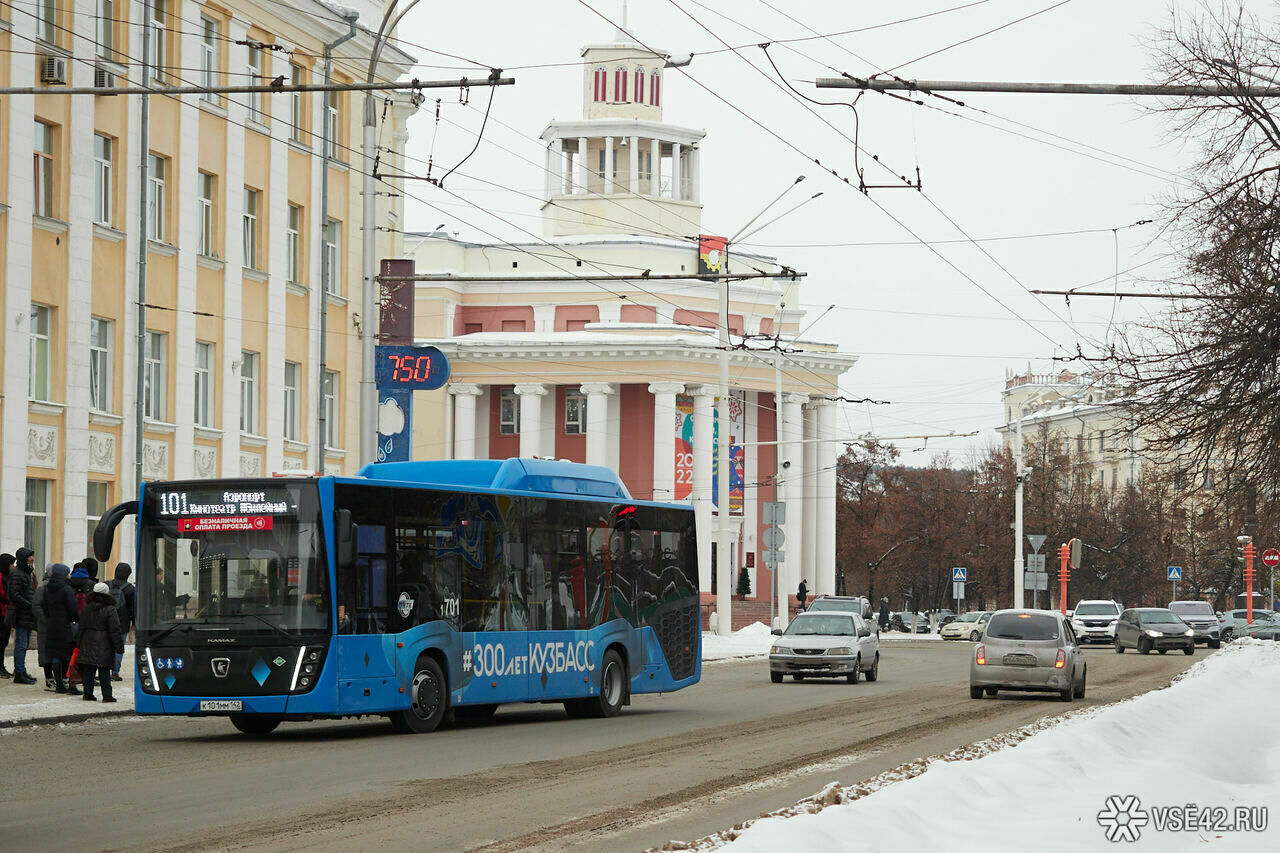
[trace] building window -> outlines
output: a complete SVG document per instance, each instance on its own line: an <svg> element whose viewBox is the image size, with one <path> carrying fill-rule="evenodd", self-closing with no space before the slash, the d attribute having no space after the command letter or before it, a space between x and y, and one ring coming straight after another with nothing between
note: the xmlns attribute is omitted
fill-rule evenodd
<svg viewBox="0 0 1280 853"><path fill-rule="evenodd" d="M1180 491L1186 489L1186 473L1185 469L1179 469L1174 472L1173 479L1173 489Z"/></svg>
<svg viewBox="0 0 1280 853"><path fill-rule="evenodd" d="M201 29L200 60L200 80L203 87L211 88L219 85L219 22L203 16L200 18ZM216 93L206 92L201 94L201 99L215 105L220 103L220 96Z"/></svg>
<svg viewBox="0 0 1280 853"><path fill-rule="evenodd" d="M301 367L299 363L286 361L284 367L284 439L297 441L300 433L300 387Z"/></svg>
<svg viewBox="0 0 1280 853"><path fill-rule="evenodd" d="M587 399L584 394L574 391L568 391L565 396L565 414L564 433L572 435L585 435L587 411Z"/></svg>
<svg viewBox="0 0 1280 853"><path fill-rule="evenodd" d="M24 540L27 547L35 550L37 566L47 563L48 551L47 533L48 527L50 480L27 479L24 518Z"/></svg>
<svg viewBox="0 0 1280 853"><path fill-rule="evenodd" d="M163 74L162 70L166 62L165 38L166 34L165 24L167 16L166 7L166 0L153 0L152 13L149 62L152 76L157 81L163 81Z"/></svg>
<svg viewBox="0 0 1280 853"><path fill-rule="evenodd" d="M98 0L99 18L97 22L97 32L98 56L113 62L116 58L114 44L115 22L115 0Z"/></svg>
<svg viewBox="0 0 1280 853"><path fill-rule="evenodd" d="M111 138L101 134L95 134L95 181L94 222L110 226L112 219L112 176L113 142Z"/></svg>
<svg viewBox="0 0 1280 853"><path fill-rule="evenodd" d="M198 250L199 254L211 257L216 256L214 244L214 222L215 176L199 171L197 181L198 197L197 201L198 209Z"/></svg>
<svg viewBox="0 0 1280 853"><path fill-rule="evenodd" d="M55 198L54 187L55 174L53 157L54 149L54 131L53 126L36 120L34 128L34 213L39 216L53 217L55 212L54 203Z"/></svg>
<svg viewBox="0 0 1280 853"><path fill-rule="evenodd" d="M335 91L330 91L325 94L326 115L328 120L327 136L325 142L327 157L337 159L337 141L340 126L339 93Z"/></svg>
<svg viewBox="0 0 1280 853"><path fill-rule="evenodd" d="M327 268L327 278L324 289L326 293L340 294L342 281L339 248L341 244L341 222L330 218L327 223L324 246Z"/></svg>
<svg viewBox="0 0 1280 853"><path fill-rule="evenodd" d="M290 93L290 113L291 137L293 141L303 143L303 93L295 90ZM298 86L303 85L303 70L300 66L290 64L290 79L291 85Z"/></svg>
<svg viewBox="0 0 1280 853"><path fill-rule="evenodd" d="M50 363L51 307L32 303L31 308L29 328L30 338L29 387L29 398L36 400L48 400L50 384Z"/></svg>
<svg viewBox="0 0 1280 853"><path fill-rule="evenodd" d="M241 433L257 434L257 417L258 354L242 350L240 369L240 429Z"/></svg>
<svg viewBox="0 0 1280 853"><path fill-rule="evenodd" d="M243 255L242 263L245 268L258 269L258 259L257 255L258 241L258 200L259 194L257 190L245 186L242 221Z"/></svg>
<svg viewBox="0 0 1280 853"><path fill-rule="evenodd" d="M634 73L634 90L633 101L638 104L643 104L644 100L644 91L645 73L642 67L636 66Z"/></svg>
<svg viewBox="0 0 1280 853"><path fill-rule="evenodd" d="M300 259L299 240L301 213L300 207L290 204L288 210L288 220L286 234L286 280L291 283L299 283L299 263Z"/></svg>
<svg viewBox="0 0 1280 853"><path fill-rule="evenodd" d="M1098 434L1098 452L1102 454L1105 450L1105 444L1106 430L1100 430Z"/></svg>
<svg viewBox="0 0 1280 853"><path fill-rule="evenodd" d="M112 346L113 336L113 322L92 316L90 330L90 408L96 411L111 412L112 406L111 383L113 371Z"/></svg>
<svg viewBox="0 0 1280 853"><path fill-rule="evenodd" d="M39 39L50 44L54 44L56 40L56 25L57 7L56 0L36 0L36 34Z"/></svg>
<svg viewBox="0 0 1280 853"><path fill-rule="evenodd" d="M500 394L499 431L501 435L509 435L520 434L520 409L519 398L512 389L503 389Z"/></svg>
<svg viewBox="0 0 1280 853"><path fill-rule="evenodd" d="M144 417L151 420L163 422L165 418L166 374L166 361L167 335L160 332L146 331L144 375Z"/></svg>
<svg viewBox="0 0 1280 853"><path fill-rule="evenodd" d="M197 341L195 347L194 386L194 424L204 427L212 427L213 397L214 344L207 342Z"/></svg>
<svg viewBox="0 0 1280 853"><path fill-rule="evenodd" d="M597 67L594 72L593 79L593 102L603 102L607 100L607 70L603 67Z"/></svg>
<svg viewBox="0 0 1280 853"><path fill-rule="evenodd" d="M87 483L86 518L86 544L91 547L95 530L98 522L105 513L108 507L109 495L109 488L108 483L91 481Z"/></svg>
<svg viewBox="0 0 1280 853"><path fill-rule="evenodd" d="M503 319L501 328L503 332L526 332L526 321L522 319Z"/></svg>
<svg viewBox="0 0 1280 853"><path fill-rule="evenodd" d="M649 103L653 106L660 106L660 77L656 70L650 73Z"/></svg>
<svg viewBox="0 0 1280 853"><path fill-rule="evenodd" d="M483 323L466 322L464 325L464 329L463 334L467 335L471 334L482 333L484 330Z"/></svg>
<svg viewBox="0 0 1280 853"><path fill-rule="evenodd" d="M325 371L323 383L323 403L325 415L325 446L330 447L340 447L339 437L340 433L337 408L340 377L335 371Z"/></svg>
<svg viewBox="0 0 1280 853"><path fill-rule="evenodd" d="M149 158L148 189L148 239L160 242L165 240L165 223L167 207L166 194L166 158L151 153Z"/></svg>
<svg viewBox="0 0 1280 853"><path fill-rule="evenodd" d="M263 77L262 70L262 48L250 45L248 51L246 85L261 85ZM246 98L247 116L249 120L259 123L263 123L262 104L262 92L248 92Z"/></svg>
<svg viewBox="0 0 1280 853"><path fill-rule="evenodd" d="M614 90L615 94L614 101L623 103L627 102L628 96L628 73L626 69L622 67L615 68L615 86Z"/></svg>

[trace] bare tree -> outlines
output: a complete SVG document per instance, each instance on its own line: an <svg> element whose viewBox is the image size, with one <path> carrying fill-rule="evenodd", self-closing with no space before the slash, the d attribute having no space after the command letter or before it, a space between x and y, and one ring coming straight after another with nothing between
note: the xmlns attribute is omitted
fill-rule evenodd
<svg viewBox="0 0 1280 853"><path fill-rule="evenodd" d="M1157 457L1172 458L1198 478L1215 471L1222 494L1249 486L1275 491L1280 468L1280 208L1280 100L1249 94L1267 79L1280 79L1280 34L1238 8L1223 6L1176 18L1154 45L1158 76L1168 83L1221 85L1233 93L1219 97L1186 97L1162 105L1176 139L1194 140L1199 150L1186 187L1170 200L1173 240L1182 260L1175 291L1195 298L1174 300L1166 312L1127 335L1113 358L1113 377L1130 388L1129 403L1134 422Z"/></svg>

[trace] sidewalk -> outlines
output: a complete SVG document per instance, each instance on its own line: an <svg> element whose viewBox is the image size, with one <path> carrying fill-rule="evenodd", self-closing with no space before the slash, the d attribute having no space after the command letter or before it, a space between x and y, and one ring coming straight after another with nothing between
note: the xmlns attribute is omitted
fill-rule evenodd
<svg viewBox="0 0 1280 853"><path fill-rule="evenodd" d="M27 671L38 683L33 685L15 685L10 679L0 679L0 729L32 724L73 723L93 718L107 718L133 715L134 703L134 646L130 643L126 648L121 670L122 681L113 683L113 693L118 702L104 705L100 700L100 691L94 690L100 701L86 702L79 696L68 696L45 691L43 672L36 664L37 656L34 648L27 653ZM13 670L12 641L3 662L8 669Z"/></svg>

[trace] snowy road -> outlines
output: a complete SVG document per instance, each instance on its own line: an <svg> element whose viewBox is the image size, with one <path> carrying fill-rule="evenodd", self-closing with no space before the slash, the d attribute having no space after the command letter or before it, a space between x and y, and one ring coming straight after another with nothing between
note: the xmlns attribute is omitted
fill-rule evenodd
<svg viewBox="0 0 1280 853"><path fill-rule="evenodd" d="M401 850L643 850L674 838L695 839L808 796L831 780L855 783L920 757L940 753L1069 709L1067 705L1032 696L974 702L966 694L969 644L903 643L885 648L879 684L769 683L763 660L727 661L708 666L698 687L665 697L641 697L616 720L569 720L558 706L518 706L500 711L492 725L454 727L429 736L396 737L381 720L288 725L265 741L238 737L224 720L104 720L75 727L6 729L0 744L26 784L12 791L6 807L6 841L14 850L43 849L56 834L61 849ZM1075 707L1129 696L1162 685L1205 654L1142 657L1089 649L1089 699ZM77 801L79 825L93 825L93 834L66 832L65 811L46 795L66 784L67 762L49 761L51 755L72 756L74 766L110 766L112 783Z"/></svg>

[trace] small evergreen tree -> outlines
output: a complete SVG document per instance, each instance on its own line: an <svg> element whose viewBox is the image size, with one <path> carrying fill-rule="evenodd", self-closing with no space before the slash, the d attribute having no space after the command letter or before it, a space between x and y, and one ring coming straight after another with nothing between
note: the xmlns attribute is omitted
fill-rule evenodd
<svg viewBox="0 0 1280 853"><path fill-rule="evenodd" d="M736 592L741 598L751 594L751 582L747 567L743 566L738 577Z"/></svg>

